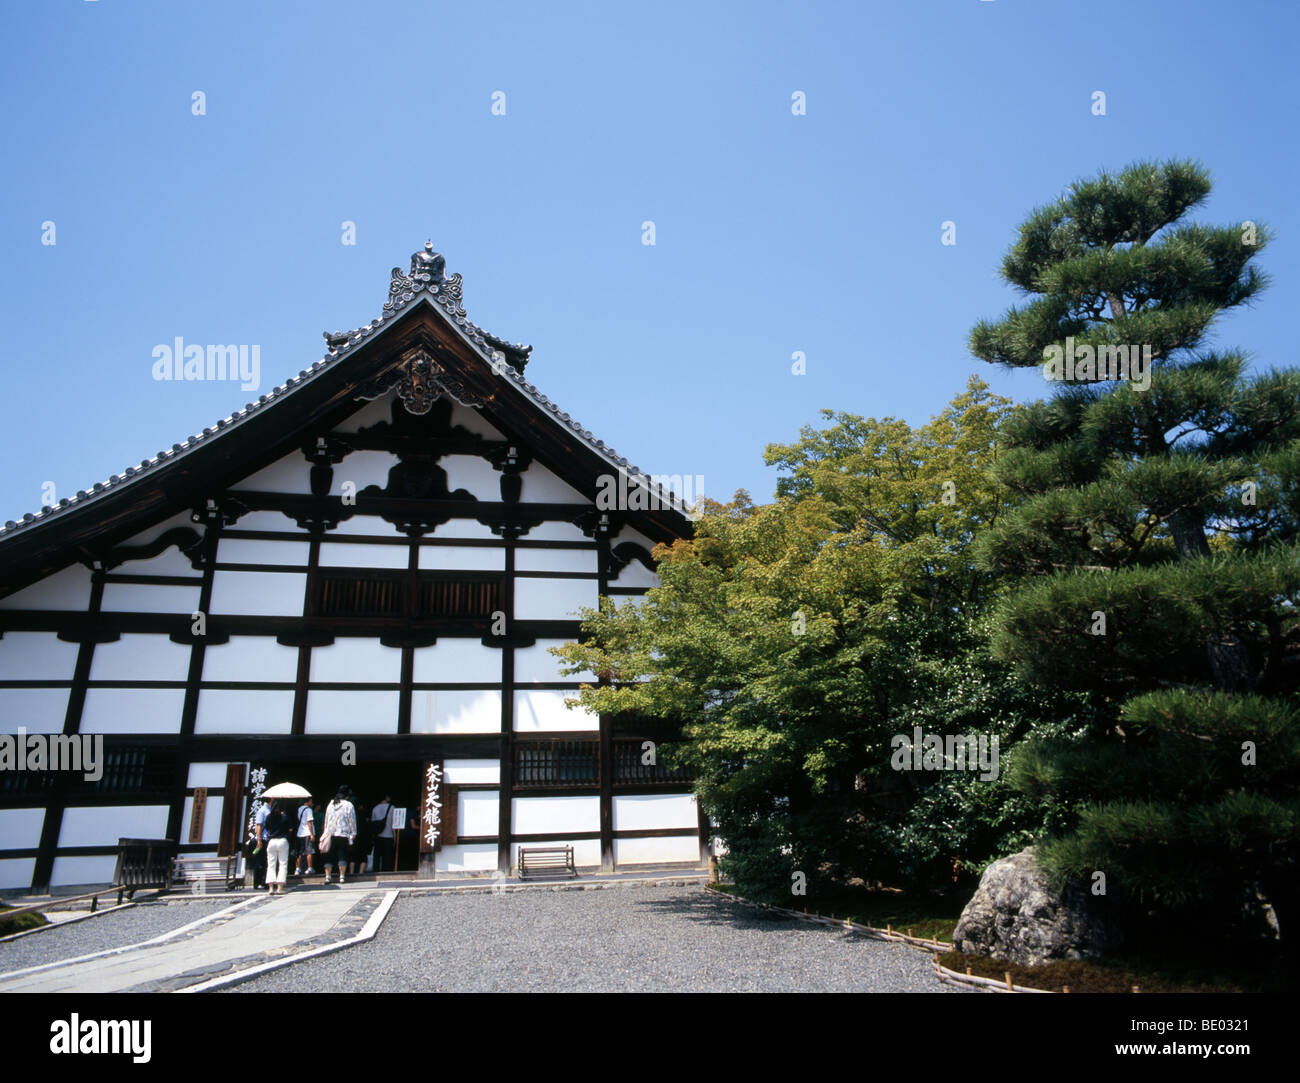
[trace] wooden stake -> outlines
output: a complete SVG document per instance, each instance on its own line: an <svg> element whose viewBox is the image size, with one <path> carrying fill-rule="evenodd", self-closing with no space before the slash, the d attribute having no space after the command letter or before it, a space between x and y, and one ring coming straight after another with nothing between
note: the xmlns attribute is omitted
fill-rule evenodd
<svg viewBox="0 0 1300 1083"><path fill-rule="evenodd" d="M1012 976L1010 972L1005 972L1006 987L1008 991L1013 991L1013 987Z"/></svg>
<svg viewBox="0 0 1300 1083"><path fill-rule="evenodd" d="M1140 987L1136 984L1132 986L1132 991L1135 995L1140 992Z"/></svg>
<svg viewBox="0 0 1300 1083"><path fill-rule="evenodd" d="M1071 991L1068 985L1067 986L1063 986L1062 992L1066 994L1067 994Z"/></svg>

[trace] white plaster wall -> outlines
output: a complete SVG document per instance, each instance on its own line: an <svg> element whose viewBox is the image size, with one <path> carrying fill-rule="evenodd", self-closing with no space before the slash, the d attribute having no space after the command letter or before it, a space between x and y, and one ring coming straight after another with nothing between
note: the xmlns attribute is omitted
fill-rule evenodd
<svg viewBox="0 0 1300 1083"><path fill-rule="evenodd" d="M227 762L196 762L189 765L187 777L187 788L205 787L210 788L224 788L227 766Z"/></svg>
<svg viewBox="0 0 1300 1083"><path fill-rule="evenodd" d="M31 882L34 871L35 858L9 858L0 860L0 889L25 889L30 887Z"/></svg>
<svg viewBox="0 0 1300 1083"><path fill-rule="evenodd" d="M120 837L158 839L165 838L169 810L167 805L111 805L95 807L70 807L65 810L57 844L59 848L83 846L115 846Z"/></svg>
<svg viewBox="0 0 1300 1083"><path fill-rule="evenodd" d="M247 477L230 488L236 491L243 490L295 494L310 494L310 464L300 451L296 450L280 460Z"/></svg>
<svg viewBox="0 0 1300 1083"><path fill-rule="evenodd" d="M525 503L556 503L591 504L588 499L541 464L533 462L524 473L521 501Z"/></svg>
<svg viewBox="0 0 1300 1083"><path fill-rule="evenodd" d="M594 580L582 580L527 578L515 577L515 620L577 619L578 611L583 608L596 608L598 600L598 583Z"/></svg>
<svg viewBox="0 0 1300 1083"><path fill-rule="evenodd" d="M219 570L214 573L211 613L218 614L284 616L302 616L306 585L306 573L258 572Z"/></svg>
<svg viewBox="0 0 1300 1083"><path fill-rule="evenodd" d="M193 522L190 511L183 511L173 516L162 523L156 525L133 536L121 544L127 547L134 547L146 545L160 537L163 533L178 527L187 527L195 529L202 533L202 529ZM138 566L132 561L131 568Z"/></svg>
<svg viewBox="0 0 1300 1083"><path fill-rule="evenodd" d="M0 609L85 610L89 607L91 575L89 570L79 565L73 565L0 600Z"/></svg>
<svg viewBox="0 0 1300 1083"><path fill-rule="evenodd" d="M167 636L159 635L124 633L118 641L98 644L94 648L89 678L93 681L159 680L186 681L193 648L172 642Z"/></svg>
<svg viewBox="0 0 1300 1083"><path fill-rule="evenodd" d="M116 855L103 856L55 856L51 873L51 886L61 887L66 886L111 884L116 866Z"/></svg>
<svg viewBox="0 0 1300 1083"><path fill-rule="evenodd" d="M386 647L377 639L354 637L340 637L330 646L312 648L310 659L310 681L319 682L399 683L401 675L401 653L399 649Z"/></svg>
<svg viewBox="0 0 1300 1083"><path fill-rule="evenodd" d="M470 432L492 439L504 439L503 433L484 418L478 409L465 406L459 403L453 403L453 409L451 417L451 426L464 428Z"/></svg>
<svg viewBox="0 0 1300 1083"><path fill-rule="evenodd" d="M273 637L251 636L233 636L226 644L208 645L205 651L202 676L204 681L296 682L299 648L280 645Z"/></svg>
<svg viewBox="0 0 1300 1083"><path fill-rule="evenodd" d="M488 461L477 456L461 455L448 455L440 459L438 464L446 473L448 490L466 489L478 500L486 502L498 502L502 499L499 483L501 475Z"/></svg>
<svg viewBox="0 0 1300 1083"><path fill-rule="evenodd" d="M354 543L336 543L326 542L321 545L320 564L325 567L406 569L409 563L409 548L405 545L385 545Z"/></svg>
<svg viewBox="0 0 1300 1083"><path fill-rule="evenodd" d="M305 727L307 734L396 734L400 693L396 691L356 691L312 690L308 692Z"/></svg>
<svg viewBox="0 0 1300 1083"><path fill-rule="evenodd" d="M614 831L684 828L698 828L698 814L695 796L691 794L641 794L637 795L614 795L612 810Z"/></svg>
<svg viewBox="0 0 1300 1083"><path fill-rule="evenodd" d="M512 798L513 834L530 834L598 831L600 827L599 819L600 799L598 795L586 796Z"/></svg>
<svg viewBox="0 0 1300 1083"><path fill-rule="evenodd" d="M209 796L205 807L201 843L215 845L219 843L222 812L224 796ZM192 797L186 797L185 802L179 843L189 844L194 801Z"/></svg>
<svg viewBox="0 0 1300 1083"><path fill-rule="evenodd" d="M457 831L460 836L479 836L496 835L499 827L499 794L495 791L465 791L458 794L458 810Z"/></svg>
<svg viewBox="0 0 1300 1083"><path fill-rule="evenodd" d="M497 866L497 847L495 843L478 844L456 844L444 847L435 854L435 867L437 872L456 872L489 871L495 870Z"/></svg>
<svg viewBox="0 0 1300 1083"><path fill-rule="evenodd" d="M412 693L411 728L412 733L501 733L501 695L499 691L425 691L417 690Z"/></svg>
<svg viewBox="0 0 1300 1083"><path fill-rule="evenodd" d="M0 641L0 680L71 680L74 673L79 644L61 641L54 632L23 632L11 631L4 634Z"/></svg>
<svg viewBox="0 0 1300 1083"><path fill-rule="evenodd" d="M613 843L615 866L620 867L641 864L679 863L697 865L700 859L700 846L697 836L677 836L658 838L623 839L614 838Z"/></svg>
<svg viewBox="0 0 1300 1083"><path fill-rule="evenodd" d="M503 571L505 566L505 553L503 548L481 547L424 546L419 549L419 565L420 569L443 570L470 570Z"/></svg>
<svg viewBox="0 0 1300 1083"><path fill-rule="evenodd" d="M294 692L286 690L234 690L202 689L199 696L195 730L196 734L233 734L248 733L289 734L292 727Z"/></svg>
<svg viewBox="0 0 1300 1083"><path fill-rule="evenodd" d="M500 541L500 538L494 535L489 527L473 519L467 518L453 518L445 524L439 525L436 529L436 536L445 539L486 539Z"/></svg>
<svg viewBox="0 0 1300 1083"><path fill-rule="evenodd" d="M17 849L36 848L39 843L45 812L44 808L18 808L14 809L0 809L0 849Z"/></svg>
<svg viewBox="0 0 1300 1083"><path fill-rule="evenodd" d="M363 403L358 410L336 426L335 431L342 433L354 433L382 422L391 421L393 402L396 398L396 392L389 392L370 402Z"/></svg>
<svg viewBox="0 0 1300 1083"><path fill-rule="evenodd" d="M572 523L553 521L549 521L532 528L524 537L525 541L556 541L589 542L593 539L586 536L581 529Z"/></svg>
<svg viewBox="0 0 1300 1083"><path fill-rule="evenodd" d="M550 690L516 690L514 698L514 728L516 732L595 731L599 728L599 716L581 708L567 709L564 704L565 697L575 695L570 692Z"/></svg>
<svg viewBox="0 0 1300 1083"><path fill-rule="evenodd" d="M648 569L639 561L634 559L621 570L619 574L610 580L610 586L627 587L656 587L660 585L658 575Z"/></svg>
<svg viewBox="0 0 1300 1083"><path fill-rule="evenodd" d="M495 759L450 759L444 761L444 781L448 785L476 784L489 783L500 784L500 770L499 761Z"/></svg>
<svg viewBox="0 0 1300 1083"><path fill-rule="evenodd" d="M559 847L570 845L574 847L574 860L577 867L583 868L598 867L601 863L600 840L576 840L556 839L543 842L511 843L511 859L512 867L517 867L520 847L541 848Z"/></svg>
<svg viewBox="0 0 1300 1083"><path fill-rule="evenodd" d="M30 733L61 733L66 713L69 693L67 689L11 689L0 689L0 733L15 734L20 726Z"/></svg>
<svg viewBox="0 0 1300 1083"><path fill-rule="evenodd" d="M612 548L624 542L633 542L641 546L648 552L653 552L656 543L647 536L632 528L625 526L610 542Z"/></svg>
<svg viewBox="0 0 1300 1083"><path fill-rule="evenodd" d="M158 585L129 583L106 583L101 604L102 611L190 614L198 609L200 594L200 585L188 586Z"/></svg>
<svg viewBox="0 0 1300 1083"><path fill-rule="evenodd" d="M389 471L401 461L397 456L388 452L373 450L362 450L350 453L339 463L335 464L330 492L334 496L343 496L343 483L352 482L355 486L354 495L370 485L387 488Z"/></svg>
<svg viewBox="0 0 1300 1083"><path fill-rule="evenodd" d="M301 537L302 533L294 521L282 512L270 510L251 511L240 517L231 529L243 531L257 531L280 532Z"/></svg>
<svg viewBox="0 0 1300 1083"><path fill-rule="evenodd" d="M549 653L549 648L562 646L567 641L559 639L538 640L533 646L515 649L515 679L517 683L552 682L595 682L596 676L587 670L571 676L565 676L560 672L561 660Z"/></svg>
<svg viewBox="0 0 1300 1083"><path fill-rule="evenodd" d="M429 647L413 649L413 680L418 683L500 683L502 672L502 649L485 647L478 639L446 637Z"/></svg>
<svg viewBox="0 0 1300 1083"><path fill-rule="evenodd" d="M92 688L87 691L80 727L82 733L134 734L139 733L179 733L185 694L184 689L128 689Z"/></svg>
<svg viewBox="0 0 1300 1083"><path fill-rule="evenodd" d="M217 559L218 563L233 563L279 565L305 568L309 562L310 546L307 541L245 539L239 538L223 538L218 542Z"/></svg>
<svg viewBox="0 0 1300 1083"><path fill-rule="evenodd" d="M594 574L598 573L598 553L593 549L517 549L515 563L516 571L546 571L573 572Z"/></svg>
<svg viewBox="0 0 1300 1083"><path fill-rule="evenodd" d="M115 574L199 577L202 571L194 568L189 559L174 545L169 545L165 550L151 558L140 560L128 560L112 570ZM199 529L192 523L187 523L192 528Z"/></svg>
<svg viewBox="0 0 1300 1083"><path fill-rule="evenodd" d="M332 538L339 535L391 538L397 536L396 527L377 515L355 514L349 518L341 522L329 532Z"/></svg>

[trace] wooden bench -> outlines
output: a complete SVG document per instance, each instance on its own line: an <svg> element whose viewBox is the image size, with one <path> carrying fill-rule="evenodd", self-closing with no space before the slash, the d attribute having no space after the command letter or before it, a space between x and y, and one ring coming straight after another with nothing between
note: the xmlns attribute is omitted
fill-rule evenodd
<svg viewBox="0 0 1300 1083"><path fill-rule="evenodd" d="M520 879L525 880L536 877L553 876L576 878L577 874L574 859L574 851L572 846L547 848L521 848L519 852L518 867Z"/></svg>
<svg viewBox="0 0 1300 1083"><path fill-rule="evenodd" d="M113 880L114 886L124 888L128 898L132 898L136 890L143 888L166 890L169 886L171 863L176 851L176 842L165 839L145 839L119 838L117 862Z"/></svg>
<svg viewBox="0 0 1300 1083"><path fill-rule="evenodd" d="M219 883L224 889L237 881L238 855L220 857L183 855L173 858L170 878L171 884L189 885L191 890L204 891L209 883Z"/></svg>

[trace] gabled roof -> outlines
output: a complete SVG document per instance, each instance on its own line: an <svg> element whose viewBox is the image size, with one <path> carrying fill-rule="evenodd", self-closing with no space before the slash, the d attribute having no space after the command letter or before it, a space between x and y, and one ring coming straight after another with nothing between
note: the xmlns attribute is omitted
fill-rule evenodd
<svg viewBox="0 0 1300 1083"><path fill-rule="evenodd" d="M412 257L409 273L393 268L388 300L377 318L353 331L326 333L327 354L280 385L199 433L58 503L4 524L0 531L0 558L9 570L29 549L36 558L32 569L38 577L85 556L91 536L112 526L124 526L114 513L119 503L135 504L134 493L155 483L164 491L174 476L184 480L204 471L186 469L209 449L230 443L235 430L266 435L269 414L294 413L274 430L291 449L295 418L319 417L326 407L355 401L355 393L378 376L391 375L395 355L410 342L407 325L435 322L467 347L483 364L455 375L470 380L492 400L505 386L515 390L529 411L555 426L560 444L577 445L598 463L651 486L651 479L567 414L522 375L533 347L503 340L470 322L463 307L461 275L444 276L444 260L429 243ZM661 534L674 537L689 530L688 509L668 490L657 490L663 510ZM48 560L60 549L61 521L71 528L73 519L80 524L62 560ZM455 379L447 390L461 402ZM293 411L291 404L302 399L303 411ZM485 396L468 396L470 404Z"/></svg>

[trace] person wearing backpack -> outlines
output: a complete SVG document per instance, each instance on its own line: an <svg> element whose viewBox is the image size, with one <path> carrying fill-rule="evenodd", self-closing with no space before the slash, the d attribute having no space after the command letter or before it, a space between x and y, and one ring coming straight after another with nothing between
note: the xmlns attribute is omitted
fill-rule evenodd
<svg viewBox="0 0 1300 1083"><path fill-rule="evenodd" d="M314 822L312 799L308 797L303 800L298 810L298 822L297 835L299 847L296 875L314 875L313 861L316 850L315 842L317 834ZM302 871L304 857L306 862L306 872Z"/></svg>
<svg viewBox="0 0 1300 1083"><path fill-rule="evenodd" d="M284 895L289 861L289 835L292 828L292 819L279 800L273 800L263 825L259 826L260 840L265 844L267 856L267 881L269 893L273 895Z"/></svg>

